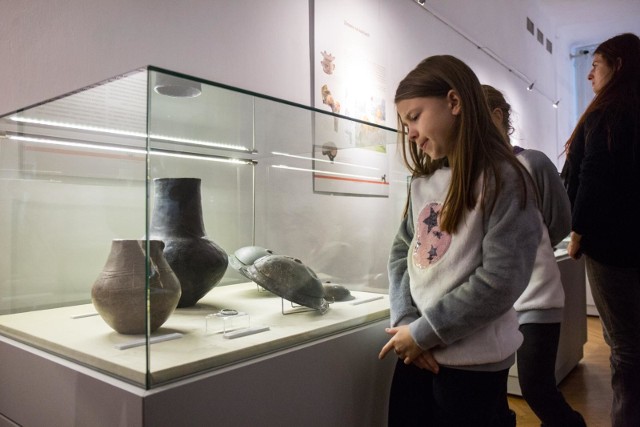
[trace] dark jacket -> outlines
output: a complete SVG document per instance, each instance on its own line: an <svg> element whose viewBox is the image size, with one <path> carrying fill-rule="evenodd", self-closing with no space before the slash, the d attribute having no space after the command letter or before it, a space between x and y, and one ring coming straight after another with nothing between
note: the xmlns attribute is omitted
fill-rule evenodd
<svg viewBox="0 0 640 427"><path fill-rule="evenodd" d="M636 267L640 265L640 137L638 133L640 128L630 114L615 118L607 117L607 112L598 111L588 115L570 147L565 168L565 183L572 206L572 230L582 236L581 248L584 253L598 262L609 265L623 267Z"/></svg>

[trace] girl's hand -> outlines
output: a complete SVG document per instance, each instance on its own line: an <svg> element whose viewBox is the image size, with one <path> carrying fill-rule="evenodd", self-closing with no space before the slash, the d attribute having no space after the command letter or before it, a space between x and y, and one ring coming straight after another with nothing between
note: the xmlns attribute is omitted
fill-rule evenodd
<svg viewBox="0 0 640 427"><path fill-rule="evenodd" d="M428 370L436 374L439 372L439 366L430 350L426 350L419 356L415 359L413 363L419 368Z"/></svg>
<svg viewBox="0 0 640 427"><path fill-rule="evenodd" d="M379 355L380 359L384 358L389 351L393 350L400 359L407 365L413 363L417 366L423 369L427 369L437 374L439 368L430 351L425 351L421 349L413 339L410 333L408 324L392 328L388 328L384 330L389 334L393 336L382 349Z"/></svg>

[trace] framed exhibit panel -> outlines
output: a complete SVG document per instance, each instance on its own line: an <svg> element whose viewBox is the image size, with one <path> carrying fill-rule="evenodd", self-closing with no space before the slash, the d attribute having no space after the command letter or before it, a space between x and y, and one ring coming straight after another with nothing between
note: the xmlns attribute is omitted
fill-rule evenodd
<svg viewBox="0 0 640 427"><path fill-rule="evenodd" d="M318 172L314 176L314 190L321 192L382 197L389 197L390 168L386 136L377 125L395 126L396 120L388 79L388 60L384 28L377 14L362 14L370 5L365 2L352 2L327 1L313 3L314 20L323 24L314 26L312 61L314 106L321 110L342 114L353 120L322 124L316 128L316 149L314 156ZM318 116L320 120L330 121L329 116Z"/></svg>

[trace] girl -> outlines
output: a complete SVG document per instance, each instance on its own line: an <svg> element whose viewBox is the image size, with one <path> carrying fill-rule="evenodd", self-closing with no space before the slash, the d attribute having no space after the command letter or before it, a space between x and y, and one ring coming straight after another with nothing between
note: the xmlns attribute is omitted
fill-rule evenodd
<svg viewBox="0 0 640 427"><path fill-rule="evenodd" d="M542 220L535 201L535 191L528 173L516 158L493 122L480 83L471 69L459 59L446 55L426 58L399 83L395 98L401 129L403 158L412 175L410 194L402 223L392 246L389 263L391 318L390 339L380 352L381 358L393 350L399 358L391 387L389 414L389 426L498 426L511 424L500 419L505 404L508 370L522 341L513 304L528 284L542 231Z"/></svg>

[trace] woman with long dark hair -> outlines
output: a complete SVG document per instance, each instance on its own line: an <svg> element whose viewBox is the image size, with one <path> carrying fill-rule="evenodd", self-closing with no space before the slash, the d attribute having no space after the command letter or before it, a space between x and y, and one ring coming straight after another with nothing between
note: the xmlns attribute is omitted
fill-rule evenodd
<svg viewBox="0 0 640 427"><path fill-rule="evenodd" d="M593 66L588 76L596 95L580 119L566 146L567 161L563 173L572 207L572 229L568 252L575 259L585 256L587 274L596 306L602 321L605 340L611 348L610 358L612 374L613 402L611 415L613 427L640 426L640 39L634 34L626 33L614 37L600 44L594 52Z"/></svg>

